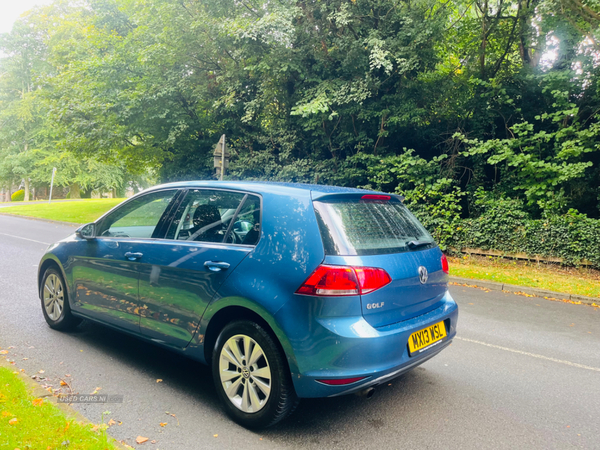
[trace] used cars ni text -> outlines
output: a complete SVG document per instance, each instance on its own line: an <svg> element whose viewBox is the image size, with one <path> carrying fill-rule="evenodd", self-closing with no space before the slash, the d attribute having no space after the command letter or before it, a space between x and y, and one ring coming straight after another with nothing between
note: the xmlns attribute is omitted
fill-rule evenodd
<svg viewBox="0 0 600 450"><path fill-rule="evenodd" d="M167 184L151 188L122 203L93 223L82 226L71 236L50 246L39 264L39 292L44 316L50 327L61 330L75 327L84 318L139 336L211 365L215 386L229 416L249 429L274 425L294 410L300 398L337 396L352 393L365 392L425 362L449 345L456 332L458 308L448 291L448 263L436 243L398 196L364 190L316 185L267 183L200 181Z"/></svg>

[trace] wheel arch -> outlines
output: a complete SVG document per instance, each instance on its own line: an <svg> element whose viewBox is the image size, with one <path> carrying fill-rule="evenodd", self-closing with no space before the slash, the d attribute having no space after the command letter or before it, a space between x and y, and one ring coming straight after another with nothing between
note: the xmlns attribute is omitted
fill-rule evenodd
<svg viewBox="0 0 600 450"><path fill-rule="evenodd" d="M41 299L42 280L45 273L50 267L56 267L60 273L63 279L69 300L71 297L70 292L70 288L68 284L66 274L62 266L59 261L51 256L48 256L41 262L39 267L38 274L38 295Z"/></svg>
<svg viewBox="0 0 600 450"><path fill-rule="evenodd" d="M272 317L264 312L261 313L247 306L236 304L229 304L214 312L209 318L205 329L203 343L205 360L210 366L212 359L212 355L216 341L221 330L229 323L236 320L248 320L253 321L260 325L272 337L288 364L288 367L292 375L298 371L296 362L291 345L283 332Z"/></svg>

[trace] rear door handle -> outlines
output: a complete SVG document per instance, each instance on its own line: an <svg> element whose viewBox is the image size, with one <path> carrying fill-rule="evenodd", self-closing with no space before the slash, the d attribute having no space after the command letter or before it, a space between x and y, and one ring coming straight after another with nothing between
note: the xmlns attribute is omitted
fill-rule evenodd
<svg viewBox="0 0 600 450"><path fill-rule="evenodd" d="M126 252L124 255L128 260L133 261L137 260L143 257L143 253L137 252Z"/></svg>
<svg viewBox="0 0 600 450"><path fill-rule="evenodd" d="M203 265L212 271L217 272L228 269L230 266L230 264L226 262L210 261L206 261Z"/></svg>

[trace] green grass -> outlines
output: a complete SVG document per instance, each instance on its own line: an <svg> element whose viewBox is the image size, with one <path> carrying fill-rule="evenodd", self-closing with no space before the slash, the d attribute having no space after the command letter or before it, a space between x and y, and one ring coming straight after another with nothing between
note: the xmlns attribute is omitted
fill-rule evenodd
<svg viewBox="0 0 600 450"><path fill-rule="evenodd" d="M67 448L71 449L90 450L117 449L112 443L112 439L103 430L103 426L97 427L97 431L92 430L92 425L83 423L67 418L63 412L54 405L45 400L38 399L29 393L25 384L18 375L6 368L0 366L0 448L13 449L48 449Z"/></svg>
<svg viewBox="0 0 600 450"><path fill-rule="evenodd" d="M12 214L45 219L85 224L93 221L112 208L126 199L87 199L79 201L52 203L50 204L46 203L8 207L0 209L0 213Z"/></svg>
<svg viewBox="0 0 600 450"><path fill-rule="evenodd" d="M465 256L461 258L450 257L450 274L466 278L486 280L522 286L538 288L564 293L600 298L600 271L582 268L567 267L551 264L546 264L524 261L517 261L501 258Z"/></svg>

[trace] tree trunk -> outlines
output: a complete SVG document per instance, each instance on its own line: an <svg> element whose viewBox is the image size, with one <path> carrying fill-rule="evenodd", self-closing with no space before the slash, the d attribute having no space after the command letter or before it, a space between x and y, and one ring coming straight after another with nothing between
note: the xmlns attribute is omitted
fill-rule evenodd
<svg viewBox="0 0 600 450"><path fill-rule="evenodd" d="M488 15L489 7L488 0L485 0L484 5L482 11L482 40L480 50L480 78L484 80L486 77L486 69L485 65L486 57L487 37L488 29Z"/></svg>
<svg viewBox="0 0 600 450"><path fill-rule="evenodd" d="M112 189L112 198L117 198L117 189L115 188L116 189Z"/></svg>
<svg viewBox="0 0 600 450"><path fill-rule="evenodd" d="M24 201L27 202L30 200L30 181L26 176L24 179Z"/></svg>
<svg viewBox="0 0 600 450"><path fill-rule="evenodd" d="M530 66L532 61L532 51L529 46L530 42L530 25L529 0L520 0L518 5L519 27L519 50L523 66Z"/></svg>
<svg viewBox="0 0 600 450"><path fill-rule="evenodd" d="M73 183L70 187L70 198L73 199L80 199L81 197L80 191L80 187L78 183Z"/></svg>

